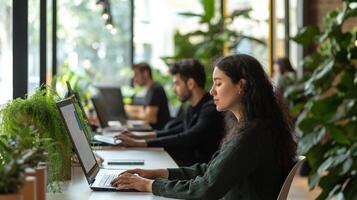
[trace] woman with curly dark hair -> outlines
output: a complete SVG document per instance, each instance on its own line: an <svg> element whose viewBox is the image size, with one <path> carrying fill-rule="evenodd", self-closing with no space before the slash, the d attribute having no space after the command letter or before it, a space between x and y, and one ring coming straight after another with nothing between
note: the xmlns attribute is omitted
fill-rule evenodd
<svg viewBox="0 0 357 200"><path fill-rule="evenodd" d="M227 117L230 129L224 139L220 150L214 155L209 163L196 164L190 167L183 167L175 169L141 170L143 169L128 170L122 174L111 183L119 189L135 189L141 191L151 192L155 195L185 199L276 199L283 183L294 163L296 158L296 144L294 140L292 126L287 110L280 101L280 97L275 95L272 84L258 61L249 55L239 54L225 57L216 62L213 77L214 82L211 91L218 111L229 111Z"/></svg>

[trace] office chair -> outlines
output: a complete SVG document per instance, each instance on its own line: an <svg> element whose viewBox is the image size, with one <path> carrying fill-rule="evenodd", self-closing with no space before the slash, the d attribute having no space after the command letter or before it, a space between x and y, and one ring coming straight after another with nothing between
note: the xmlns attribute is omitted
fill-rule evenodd
<svg viewBox="0 0 357 200"><path fill-rule="evenodd" d="M281 189L278 197L277 200L287 200L288 195L292 182L297 171L303 163L305 159L305 156L299 156L299 159L295 164L289 173L284 182Z"/></svg>

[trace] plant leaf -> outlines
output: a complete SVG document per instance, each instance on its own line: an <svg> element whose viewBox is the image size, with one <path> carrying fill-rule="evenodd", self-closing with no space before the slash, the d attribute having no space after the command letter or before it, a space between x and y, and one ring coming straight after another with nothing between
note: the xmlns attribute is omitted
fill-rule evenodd
<svg viewBox="0 0 357 200"><path fill-rule="evenodd" d="M203 7L204 11L204 15L201 22L205 22L209 23L214 16L215 12L215 0L201 0L201 3Z"/></svg>
<svg viewBox="0 0 357 200"><path fill-rule="evenodd" d="M304 154L311 150L310 149L316 145L320 144L322 138L324 137L325 133L325 128L320 128L318 132L308 133L310 134L305 134L304 137L299 140L299 145L300 153L303 154Z"/></svg>
<svg viewBox="0 0 357 200"><path fill-rule="evenodd" d="M234 10L230 16L230 19L231 17L233 21L235 19L233 18L240 17L244 17L250 19L249 15L252 10L252 8L246 8L248 9L244 9Z"/></svg>
<svg viewBox="0 0 357 200"><path fill-rule="evenodd" d="M337 109L342 102L342 100L336 96L334 96L332 97L320 100L314 101L310 110L313 115L315 118L324 122L326 122L332 118L335 114L337 110Z"/></svg>
<svg viewBox="0 0 357 200"><path fill-rule="evenodd" d="M318 27L314 26L308 26L301 29L296 36L292 37L291 39L300 44L301 44L306 47L307 46L315 39L315 37L319 35L320 33L320 31Z"/></svg>
<svg viewBox="0 0 357 200"><path fill-rule="evenodd" d="M187 17L199 17L203 18L203 15L202 14L198 14L189 12L180 12L176 14Z"/></svg>
<svg viewBox="0 0 357 200"><path fill-rule="evenodd" d="M325 125L329 133L334 140L338 143L344 145L349 145L350 143L349 139L344 135L342 130L339 128L333 125L329 124Z"/></svg>

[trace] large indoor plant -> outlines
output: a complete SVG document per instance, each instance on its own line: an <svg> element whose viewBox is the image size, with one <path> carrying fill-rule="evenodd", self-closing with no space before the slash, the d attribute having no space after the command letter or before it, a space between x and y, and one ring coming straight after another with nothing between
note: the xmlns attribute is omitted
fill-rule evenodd
<svg viewBox="0 0 357 200"><path fill-rule="evenodd" d="M48 169L48 179L49 183L54 183L58 181L69 179L71 174L70 172L71 166L71 158L72 148L67 133L56 106L56 102L61 98L49 87L44 86L38 89L33 95L23 99L21 98L15 99L7 103L1 110L1 119L0 128L2 133L12 137L29 138L39 138L45 140L41 145L46 148L46 155L45 159ZM28 135L30 133L22 130L30 129L34 130L36 134ZM20 140L26 144L31 145L31 143L22 140Z"/></svg>
<svg viewBox="0 0 357 200"><path fill-rule="evenodd" d="M330 199L334 197L341 199L357 199L357 85L357 34L356 29L348 31L343 31L343 26L348 19L357 16L356 1L348 0L343 0L340 8L328 13L325 17L323 31L314 26L304 27L293 39L306 47L317 48L314 52L305 57L303 65L305 75L303 79L295 85L289 88L285 94L296 105L291 109L298 115L296 125L296 131L300 138L299 142L300 152L306 156L311 169L309 176L309 184L311 188L319 186L322 190L317 199Z"/></svg>
<svg viewBox="0 0 357 200"><path fill-rule="evenodd" d="M247 39L256 42L260 44L265 45L264 41L242 33L241 31L237 31L237 27L230 26L236 18L244 18L253 21L250 17L251 8L250 8L233 11L231 15L223 16L217 5L223 6L222 0L218 5L215 0L199 0L201 6L203 11L202 13L183 12L178 14L188 18L199 21L199 29L185 33L182 33L177 30L174 36L174 55L163 58L166 63L170 64L175 61L185 58L195 58L200 60L207 67L211 66L213 61L225 53L232 52L239 44L243 39ZM211 69L206 69L207 76L207 80L211 80ZM208 87L210 87L210 81L208 81ZM225 52L225 47L228 52Z"/></svg>

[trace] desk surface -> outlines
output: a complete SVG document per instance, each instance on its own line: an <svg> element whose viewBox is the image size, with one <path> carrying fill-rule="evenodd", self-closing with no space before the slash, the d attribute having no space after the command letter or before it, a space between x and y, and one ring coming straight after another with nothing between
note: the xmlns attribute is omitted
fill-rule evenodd
<svg viewBox="0 0 357 200"><path fill-rule="evenodd" d="M94 200L108 200L112 199L131 200L154 200L169 199L167 198L155 196L150 193L136 192L105 192L93 191L90 189L83 172L81 168L77 166L72 166L72 180L63 184L62 193L58 193L54 194L50 193L47 194L47 200L60 200L66 199L85 200L89 199ZM147 168L171 168L178 167L177 165L169 155L168 153L161 148L122 148L118 149L110 148L99 150L94 151L106 160L115 159L139 159L144 160L144 165L139 165L121 166L114 169ZM107 168L108 166L104 164L103 167Z"/></svg>

